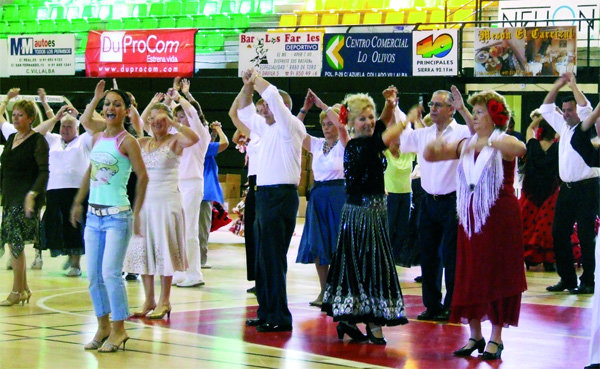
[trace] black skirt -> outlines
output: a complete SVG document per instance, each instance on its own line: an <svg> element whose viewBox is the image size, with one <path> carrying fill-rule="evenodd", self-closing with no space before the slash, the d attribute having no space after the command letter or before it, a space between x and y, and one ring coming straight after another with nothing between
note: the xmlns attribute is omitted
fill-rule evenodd
<svg viewBox="0 0 600 369"><path fill-rule="evenodd" d="M84 255L84 247L83 234L84 224L78 223L77 227L73 227L70 222L70 211L73 201L78 189L74 188L58 189L48 190L46 195L47 201L46 209L42 218L41 233L41 243L42 249L49 249L52 257L63 255Z"/></svg>
<svg viewBox="0 0 600 369"><path fill-rule="evenodd" d="M336 321L346 321L350 323L370 323L391 326L409 323L406 317L403 298L391 250L388 229L387 212L385 194L363 196L360 205L347 202L342 209L340 229L337 242L337 248L328 273L326 287L323 299L322 310Z"/></svg>

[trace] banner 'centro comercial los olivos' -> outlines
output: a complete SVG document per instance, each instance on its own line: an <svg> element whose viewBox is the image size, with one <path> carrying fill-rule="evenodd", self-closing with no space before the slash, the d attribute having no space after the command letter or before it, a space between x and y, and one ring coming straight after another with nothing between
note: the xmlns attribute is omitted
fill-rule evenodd
<svg viewBox="0 0 600 369"><path fill-rule="evenodd" d="M170 29L168 30L138 30L116 31L90 31L86 48L86 76L91 77L172 77L176 76L191 77L194 71L194 43L195 29Z"/></svg>

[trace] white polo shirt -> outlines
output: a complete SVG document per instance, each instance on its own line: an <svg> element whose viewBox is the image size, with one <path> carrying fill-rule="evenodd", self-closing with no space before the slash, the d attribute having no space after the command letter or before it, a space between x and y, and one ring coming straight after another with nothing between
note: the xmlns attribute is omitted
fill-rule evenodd
<svg viewBox="0 0 600 369"><path fill-rule="evenodd" d="M423 154L426 147L430 142L436 140L437 134L437 127L434 123L433 125L425 128L414 130L404 130L400 137L400 150L404 153L415 152L418 158L418 162L420 166L421 180L421 185L428 194L435 195L444 195L456 191L456 176L459 159L431 162L424 159ZM469 129L466 125L460 125L453 119L443 132L442 137L446 142L451 143L471 136Z"/></svg>
<svg viewBox="0 0 600 369"><path fill-rule="evenodd" d="M597 168L591 168L585 163L580 154L575 151L571 144L571 140L576 126L570 127L561 114L557 111L554 103L540 105L539 111L545 119L560 136L559 145L559 173L560 179L564 182L574 182L600 176L600 170ZM592 112L591 105L588 100L586 106L579 106L577 103L577 113L581 121L585 120Z"/></svg>
<svg viewBox="0 0 600 369"><path fill-rule="evenodd" d="M248 129L257 133L261 137L256 156L257 186L281 184L291 184L298 185L300 179L302 142L306 134L306 130L302 122L290 112L284 103L276 87L271 85L262 92L262 97L268 105L275 118L275 123L268 125L263 117L257 114L254 103L238 110L238 116Z"/></svg>

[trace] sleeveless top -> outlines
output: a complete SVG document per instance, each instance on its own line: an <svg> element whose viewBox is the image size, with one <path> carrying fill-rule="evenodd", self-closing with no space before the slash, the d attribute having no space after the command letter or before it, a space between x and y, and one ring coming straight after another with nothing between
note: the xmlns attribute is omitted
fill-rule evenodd
<svg viewBox="0 0 600 369"><path fill-rule="evenodd" d="M118 147L127 132L123 131L116 136L108 138L104 136L104 132L101 133L90 154L91 173L90 174L90 190L88 203L92 204L107 206L130 206L126 187L131 171L131 161L119 151Z"/></svg>

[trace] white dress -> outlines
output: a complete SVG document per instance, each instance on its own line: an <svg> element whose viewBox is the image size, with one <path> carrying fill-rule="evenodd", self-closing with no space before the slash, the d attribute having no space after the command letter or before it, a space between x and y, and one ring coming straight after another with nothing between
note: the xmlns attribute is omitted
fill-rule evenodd
<svg viewBox="0 0 600 369"><path fill-rule="evenodd" d="M178 174L180 159L168 146L163 146L149 153L142 147L142 157L146 167L149 179L144 202L140 213L141 235L132 237L127 251L124 268L125 272L151 275L172 276L174 271L184 271L187 267L187 261L185 249L184 218L178 186Z"/></svg>

